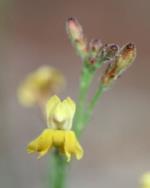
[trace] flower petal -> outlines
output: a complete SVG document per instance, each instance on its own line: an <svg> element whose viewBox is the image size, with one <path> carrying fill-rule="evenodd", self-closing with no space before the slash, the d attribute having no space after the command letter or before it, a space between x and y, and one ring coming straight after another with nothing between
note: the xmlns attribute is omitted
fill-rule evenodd
<svg viewBox="0 0 150 188"><path fill-rule="evenodd" d="M48 127L52 127L53 129L70 130L72 126L72 123L76 108L76 106L73 100L70 98L69 97L62 101L56 96L52 96L54 97L51 97L46 106L47 121Z"/></svg>
<svg viewBox="0 0 150 188"><path fill-rule="evenodd" d="M63 102L63 103L66 108L66 112L68 115L68 124L66 128L69 130L70 128L71 130L73 118L76 110L76 105L74 101L69 97L67 97Z"/></svg>
<svg viewBox="0 0 150 188"><path fill-rule="evenodd" d="M50 121L51 117L52 116L53 116L56 105L60 103L61 102L59 98L60 97L58 97L55 95L49 99L46 105L46 109L47 121L47 125L50 126L51 126L51 119Z"/></svg>
<svg viewBox="0 0 150 188"><path fill-rule="evenodd" d="M83 154L83 150L78 141L74 132L72 131L66 131L65 136L64 150L67 157L67 161L69 162L71 158L72 153L73 154L77 156L76 157L78 160L82 158Z"/></svg>
<svg viewBox="0 0 150 188"><path fill-rule="evenodd" d="M30 143L27 147L27 149L28 153L32 153L37 152L39 153L39 157L37 158L39 158L45 155L48 151L49 150L52 148L53 144L53 140L54 130L46 129L45 129L39 137L38 137Z"/></svg>

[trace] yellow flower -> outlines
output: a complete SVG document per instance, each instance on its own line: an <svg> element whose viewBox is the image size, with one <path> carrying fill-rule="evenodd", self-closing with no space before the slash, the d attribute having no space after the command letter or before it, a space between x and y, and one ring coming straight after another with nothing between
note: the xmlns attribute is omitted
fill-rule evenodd
<svg viewBox="0 0 150 188"><path fill-rule="evenodd" d="M56 96L54 96L50 98L51 99L47 102L46 109L47 120L48 126L49 128L45 129L40 136L39 136L28 145L27 150L30 153L38 152L39 154L39 158L43 156L50 150L54 147L56 148L67 157L67 161L70 161L72 155L75 155L77 159L81 159L83 155L83 150L78 141L74 132L74 131L70 130L72 126L73 116L74 118L75 110L76 106L73 100L69 97L62 101Z"/></svg>
<svg viewBox="0 0 150 188"><path fill-rule="evenodd" d="M35 104L43 104L48 98L51 95L58 91L59 88L63 85L64 85L64 78L60 72L53 68L49 66L42 66L35 71L29 74L26 79L25 79L21 85L18 90L18 97L20 102L25 106L31 106Z"/></svg>
<svg viewBox="0 0 150 188"><path fill-rule="evenodd" d="M141 188L150 188L150 172L148 172L144 174L143 175L140 180Z"/></svg>
<svg viewBox="0 0 150 188"><path fill-rule="evenodd" d="M74 132L70 130L59 130L49 129L45 129L42 133L42 134L29 144L27 149L29 153L39 152L39 158L43 156L53 147L57 147L61 153L65 154L67 158L67 161L70 161L71 157L72 154L76 155L77 159L81 159L83 154L83 151L76 137Z"/></svg>

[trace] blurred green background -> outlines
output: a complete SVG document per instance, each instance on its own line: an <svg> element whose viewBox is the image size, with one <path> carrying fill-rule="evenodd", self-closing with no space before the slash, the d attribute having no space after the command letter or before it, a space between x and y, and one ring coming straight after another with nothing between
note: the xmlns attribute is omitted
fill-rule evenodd
<svg viewBox="0 0 150 188"><path fill-rule="evenodd" d="M89 188L94 187L135 188L139 187L138 182L138 178L146 171L150 170L150 107L150 42L150 0L112 0L108 1L104 0L85 0L81 1L65 0L1 0L0 5L0 36L1 40L0 71L0 187L7 188L40 188L44 187L47 181L48 155L40 160L36 160L36 156L31 156L26 153L26 146L30 140L37 136L46 125L41 120L39 110L35 108L29 109L25 109L18 104L16 96L16 90L21 81L31 71L44 64L48 64L61 70L65 75L68 81L67 86L61 96L63 97L70 96L75 99L77 99L79 78L81 63L79 58L75 53L68 40L65 30L64 24L67 18L71 16L77 17L83 26L85 33L89 39L94 37L99 38L105 43L118 43L120 46L130 41L136 43L138 55L135 63L114 86L112 89L103 96L101 101L96 108L89 126L82 138L82 144L85 150L85 157L80 161L74 161L71 171L69 183L70 188L83 187ZM99 82L96 78L93 87Z"/></svg>

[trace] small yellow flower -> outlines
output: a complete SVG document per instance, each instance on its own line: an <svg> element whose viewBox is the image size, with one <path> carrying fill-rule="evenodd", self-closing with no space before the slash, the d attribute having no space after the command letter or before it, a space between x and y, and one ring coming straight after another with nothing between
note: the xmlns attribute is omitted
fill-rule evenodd
<svg viewBox="0 0 150 188"><path fill-rule="evenodd" d="M25 79L21 85L18 90L18 97L20 102L25 106L31 106L35 104L39 104L43 103L47 100L49 96L54 94L63 84L64 86L64 78L60 72L53 68L49 66L42 66L35 71L29 74L26 79Z"/></svg>
<svg viewBox="0 0 150 188"><path fill-rule="evenodd" d="M144 174L143 175L140 180L141 188L150 188L150 172L148 172Z"/></svg>
<svg viewBox="0 0 150 188"><path fill-rule="evenodd" d="M38 152L39 154L39 158L43 156L50 150L54 147L58 148L60 152L67 156L67 161L70 161L71 157L71 155L75 155L77 159L81 159L83 155L83 150L78 141L74 132L74 131L70 130L72 126L73 116L74 118L75 110L76 106L73 100L69 97L62 101L56 96L54 96L50 98L51 99L47 102L46 109L47 120L48 126L49 128L45 129L40 136L39 136L28 145L27 150L30 153Z"/></svg>

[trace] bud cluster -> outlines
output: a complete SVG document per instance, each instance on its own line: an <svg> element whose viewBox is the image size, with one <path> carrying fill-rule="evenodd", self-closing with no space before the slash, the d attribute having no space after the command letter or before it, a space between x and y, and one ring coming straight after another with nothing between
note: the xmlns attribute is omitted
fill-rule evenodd
<svg viewBox="0 0 150 188"><path fill-rule="evenodd" d="M67 33L73 45L76 49L78 53L83 59L87 59L89 64L96 66L94 67L99 67L99 65L101 62L102 61L104 62L109 61L114 59L117 53L119 48L118 45L114 44L107 44L103 45L100 39L93 39L88 43L84 35L82 27L76 18L69 18L66 23L66 27Z"/></svg>
<svg viewBox="0 0 150 188"><path fill-rule="evenodd" d="M136 48L134 44L130 43L127 44L120 49L118 45L113 43L111 44L104 44L98 39L93 39L88 43L84 36L82 27L76 18L69 18L66 24L66 26L67 32L72 43L76 49L78 53L83 59L85 68L92 74L105 63L109 63L104 74L101 79L101 83L106 87L109 87L113 81L117 79L133 62L136 56Z"/></svg>

